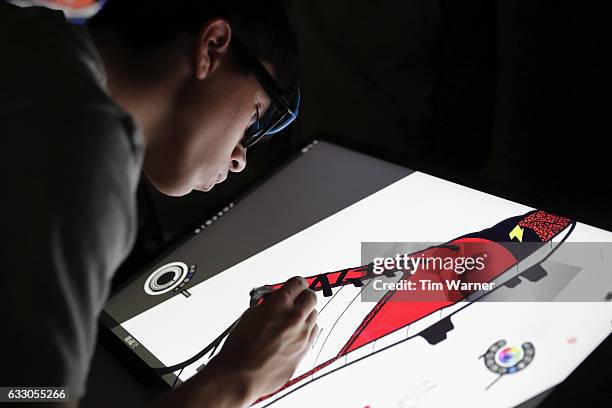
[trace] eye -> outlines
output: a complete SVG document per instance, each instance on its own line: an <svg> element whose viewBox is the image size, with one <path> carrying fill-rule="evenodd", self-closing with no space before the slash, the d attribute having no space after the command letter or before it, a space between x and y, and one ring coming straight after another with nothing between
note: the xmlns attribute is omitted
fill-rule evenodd
<svg viewBox="0 0 612 408"><path fill-rule="evenodd" d="M260 114L259 104L256 104L255 107L255 111L251 117L251 120L249 125L251 125L255 124L257 128L259 126Z"/></svg>

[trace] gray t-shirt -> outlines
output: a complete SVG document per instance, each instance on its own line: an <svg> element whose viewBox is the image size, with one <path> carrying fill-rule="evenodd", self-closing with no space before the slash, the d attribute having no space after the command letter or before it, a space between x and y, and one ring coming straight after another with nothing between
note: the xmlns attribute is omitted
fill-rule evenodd
<svg viewBox="0 0 612 408"><path fill-rule="evenodd" d="M141 169L143 149L141 136L132 120L107 94L102 63L86 30L66 23L62 13L37 7L22 9L0 2L0 172L2 179L1 191L0 300L0 386L68 386L72 397L82 397L96 338L97 318L108 296L111 276L132 247L136 233L136 190Z"/></svg>

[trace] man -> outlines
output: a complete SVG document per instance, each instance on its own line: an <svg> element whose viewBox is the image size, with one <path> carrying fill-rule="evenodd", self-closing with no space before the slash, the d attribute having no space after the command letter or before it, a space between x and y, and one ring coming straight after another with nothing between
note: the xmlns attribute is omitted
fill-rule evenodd
<svg viewBox="0 0 612 408"><path fill-rule="evenodd" d="M4 312L0 386L69 386L73 406L82 397L96 336L96 320L107 297L111 277L132 246L135 234L135 192L141 168L153 185L168 195L181 196L195 189L208 191L227 177L228 172L240 172L246 165L246 148L268 134L284 128L296 115L298 102L295 47L287 17L279 0L255 2L237 0L164 2L158 1L110 0L85 30L66 23L61 13L37 7L22 9L0 2L0 45L3 61L0 67L1 146L3 230L0 308ZM316 298L301 278L293 278L258 306L245 312L220 353L206 368L159 404L242 407L282 386L290 377L316 333Z"/></svg>

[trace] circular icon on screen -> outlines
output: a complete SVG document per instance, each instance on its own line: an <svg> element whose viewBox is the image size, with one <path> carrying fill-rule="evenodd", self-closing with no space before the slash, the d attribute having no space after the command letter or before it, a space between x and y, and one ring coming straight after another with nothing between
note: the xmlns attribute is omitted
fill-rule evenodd
<svg viewBox="0 0 612 408"><path fill-rule="evenodd" d="M171 291L179 286L187 277L190 268L183 262L172 262L161 267L152 272L146 280L144 286L145 292L150 295L160 295Z"/></svg>
<svg viewBox="0 0 612 408"><path fill-rule="evenodd" d="M497 364L502 367L511 367L517 364L523 359L524 355L523 349L518 347L512 346L507 346L500 349L496 352L494 357Z"/></svg>
<svg viewBox="0 0 612 408"><path fill-rule="evenodd" d="M508 345L507 340L499 340L488 348L488 349L482 357L484 357L485 366L492 372L502 375L515 373L527 367L532 361L535 355L535 348L531 342L526 342L519 345Z"/></svg>

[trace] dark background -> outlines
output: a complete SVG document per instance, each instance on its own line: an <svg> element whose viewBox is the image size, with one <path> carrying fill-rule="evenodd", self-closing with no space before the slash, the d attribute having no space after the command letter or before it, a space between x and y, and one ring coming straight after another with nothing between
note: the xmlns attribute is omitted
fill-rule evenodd
<svg viewBox="0 0 612 408"><path fill-rule="evenodd" d="M247 169L208 193L195 192L183 198L167 198L149 188L144 180L140 196L142 233L136 251L141 254L154 252L162 244L201 222L258 180L264 178L311 139L322 138L407 166L509 199L612 230L612 183L610 179L610 115L608 65L604 62L609 53L608 18L603 2L448 0L377 1L373 0L288 1L300 45L303 92L302 113L290 130L249 151Z"/></svg>
<svg viewBox="0 0 612 408"><path fill-rule="evenodd" d="M137 271L170 241L203 222L235 197L275 170L296 151L313 139L324 139L425 172L534 207L540 208L612 231L610 126L609 71L604 61L609 53L609 17L604 2L476 0L461 1L431 0L390 1L362 0L296 0L288 3L300 43L303 90L302 115L288 131L249 151L247 169L208 193L195 192L183 198L167 198L154 191L143 180L139 194L140 234L134 251L117 275L116 284ZM612 406L612 388L608 379L612 352L609 340L573 374L561 389L545 400L544 406Z"/></svg>

